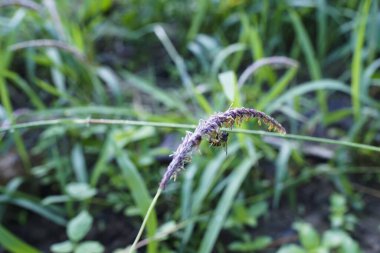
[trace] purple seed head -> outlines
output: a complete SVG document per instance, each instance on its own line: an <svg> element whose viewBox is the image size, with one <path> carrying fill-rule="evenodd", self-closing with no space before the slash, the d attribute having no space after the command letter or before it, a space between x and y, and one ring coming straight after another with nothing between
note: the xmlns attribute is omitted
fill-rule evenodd
<svg viewBox="0 0 380 253"><path fill-rule="evenodd" d="M253 118L257 118L260 124L262 122L268 126L268 130L272 130L282 134L286 134L286 131L284 127L274 119L262 112L248 108L232 108L224 112L218 113L211 116L206 120L201 120L194 132L187 132L181 143L173 154L173 158L160 182L160 188L164 189L171 178L176 178L177 174L184 168L185 164L191 161L193 151L197 149L201 142L203 137L209 137L218 132L221 127L225 127L232 128L235 124L239 125L243 121Z"/></svg>

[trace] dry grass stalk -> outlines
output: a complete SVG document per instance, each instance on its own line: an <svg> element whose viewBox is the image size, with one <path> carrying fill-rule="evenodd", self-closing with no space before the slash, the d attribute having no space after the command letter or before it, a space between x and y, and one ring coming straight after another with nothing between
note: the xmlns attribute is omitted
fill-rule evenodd
<svg viewBox="0 0 380 253"><path fill-rule="evenodd" d="M9 49L12 51L16 51L21 49L35 47L51 47L61 49L65 51L70 53L80 60L85 62L85 56L76 48L62 41L46 39L43 39L39 40L33 40L20 42L15 44L11 45Z"/></svg>

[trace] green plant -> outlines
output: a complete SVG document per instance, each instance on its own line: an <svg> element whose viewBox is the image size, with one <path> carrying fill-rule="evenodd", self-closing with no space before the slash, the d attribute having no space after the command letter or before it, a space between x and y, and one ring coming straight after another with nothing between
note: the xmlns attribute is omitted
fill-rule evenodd
<svg viewBox="0 0 380 253"><path fill-rule="evenodd" d="M244 228L247 226L251 228L258 228L258 220L262 217L269 211L268 208L269 208L267 203L263 201L254 204L250 206L246 207L244 202L239 200L235 202L232 208L232 212L226 220L224 226L225 229L230 229L233 233L234 237L237 239L229 244L228 249L235 252L259 252L264 249L268 247L272 242L271 237L267 236L259 236L252 239L251 232L246 232Z"/></svg>
<svg viewBox="0 0 380 253"><path fill-rule="evenodd" d="M283 246L276 253L303 253L301 252L320 253L331 252L336 250L341 253L358 253L362 252L358 243L351 237L347 231L353 231L356 220L354 216L348 212L346 200L344 196L334 192L330 197L330 213L331 229L324 231L321 235L315 230L311 224L304 222L298 222L293 225L293 228L297 231L300 243L300 246L292 244Z"/></svg>
<svg viewBox="0 0 380 253"><path fill-rule="evenodd" d="M348 211L347 200L343 195L336 193L335 193L330 196L330 218L331 226L334 228L341 229L349 231L354 231L355 224L357 223L357 219L354 215L349 213Z"/></svg>
<svg viewBox="0 0 380 253"><path fill-rule="evenodd" d="M86 211L82 211L75 217L69 221L66 232L69 239L68 241L53 244L50 249L52 252L57 253L103 253L105 249L103 245L96 241L82 241L90 230L93 224L93 217Z"/></svg>
<svg viewBox="0 0 380 253"><path fill-rule="evenodd" d="M224 239L232 239L233 249L243 251L256 250L269 242L265 239L248 236L253 228L260 235L261 227L252 228L254 221L249 207L260 201L271 202L282 209L267 209L271 215L294 206L294 214L299 216L298 196L304 194L300 187L311 187L323 178L345 194L345 205L338 196L331 220L341 230L350 231L355 222L348 210L359 189L371 194L379 183L377 155L379 151L379 70L378 1L338 0L333 4L326 0L310 1L194 1L146 0L142 1L84 0L78 2L46 0L0 0L0 141L0 215L5 238L10 234L25 244L33 244L34 248L48 249L51 240L39 237L34 222L40 219L47 224L42 231L63 227L82 209L94 215L94 226L105 230L107 235L120 234L104 244L106 250L118 240L118 248L130 244L151 202L161 175L169 162L167 158L185 131L195 129L199 119L230 106L251 105L285 123L291 134L265 133L249 121L243 124L240 129L225 129L211 137L211 145L224 145L221 136L229 135L228 151L202 148L203 156L196 156L180 178L168 185L147 222L147 234L139 246L145 245L148 253L171 251L174 246L181 253L195 252L204 249L220 252L230 251ZM157 224L168 224L177 219L181 225L169 233L175 244L160 237ZM375 212L368 213L367 209L358 209L355 215L364 220L377 217ZM96 228L89 236L93 241L102 236ZM102 226L104 220L114 217L120 227L110 223ZM1 247L10 250L7 240L0 240ZM226 224L212 217L226 217ZM330 186L320 190L329 195ZM203 145L210 146L207 136ZM357 235L361 240L365 233Z"/></svg>
<svg viewBox="0 0 380 253"><path fill-rule="evenodd" d="M337 250L342 253L358 253L362 252L357 242L347 233L342 230L326 230L321 236L310 224L303 222L296 222L293 227L297 231L301 245L300 246L293 244L286 245L280 248L276 253L326 253L334 251L332 250Z"/></svg>

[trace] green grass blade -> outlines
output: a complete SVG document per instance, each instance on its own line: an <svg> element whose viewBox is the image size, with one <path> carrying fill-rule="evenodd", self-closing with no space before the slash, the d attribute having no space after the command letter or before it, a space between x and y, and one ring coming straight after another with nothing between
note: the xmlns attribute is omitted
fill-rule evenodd
<svg viewBox="0 0 380 253"><path fill-rule="evenodd" d="M283 184L286 178L288 171L288 162L291 154L291 150L292 150L291 146L288 142L284 142L284 143L281 147L278 157L276 161L276 169L275 180L274 191L273 206L277 208L279 204L280 199L283 189Z"/></svg>
<svg viewBox="0 0 380 253"><path fill-rule="evenodd" d="M13 113L13 109L10 96L5 77L5 74L12 59L12 53L6 49L6 45L13 41L13 35L5 38L3 43L0 43L0 54L2 58L0 62L0 101L6 112L8 119L11 124L15 124L15 121ZM23 140L20 133L18 131L14 131L12 134L13 139L15 143L17 151L21 159L24 166L24 169L28 175L29 172L30 164L30 158Z"/></svg>
<svg viewBox="0 0 380 253"><path fill-rule="evenodd" d="M126 152L125 152L118 147L118 143L114 139L115 157L117 162L120 167L121 171L130 190L133 198L136 204L140 210L142 217L146 213L152 201L152 199L141 175L136 167L129 158ZM152 237L155 235L157 228L157 217L155 211L153 210L146 224L147 228L147 233L148 237ZM148 251L146 252L153 253L157 252L157 246L158 248L157 242L153 241L148 245Z"/></svg>
<svg viewBox="0 0 380 253"><path fill-rule="evenodd" d="M316 81L305 83L306 84L301 84L289 90L285 93L284 93L270 104L267 109L266 113L271 113L276 110L280 109L280 108L284 102L288 101L292 101L295 97L302 95L309 92L317 91L322 89L324 90L329 89L344 92L348 94L350 93L349 88L341 82L333 80L318 80L320 81Z"/></svg>
<svg viewBox="0 0 380 253"><path fill-rule="evenodd" d="M305 56L311 77L314 80L318 80L322 78L321 70L316 57L309 37L303 24L302 23L300 18L297 13L293 10L289 8L289 13L291 20L293 26L296 32L297 38ZM317 97L322 113L326 114L328 111L326 100L326 95L324 90L318 90Z"/></svg>
<svg viewBox="0 0 380 253"><path fill-rule="evenodd" d="M100 152L98 160L97 160L92 173L91 174L90 184L93 188L94 187L96 186L100 177L107 169L107 163L111 157L113 153L113 145L112 134L108 134L105 140L102 148Z"/></svg>
<svg viewBox="0 0 380 253"><path fill-rule="evenodd" d="M220 151L218 155L213 159L210 162L204 170L202 175L200 179L199 185L197 189L194 193L194 196L192 206L192 211L193 215L198 214L201 208L203 202L210 191L218 176L220 171L223 167L223 165L228 157L229 156L233 156L238 150L239 146L236 142L228 147L228 153L226 157L225 151Z"/></svg>
<svg viewBox="0 0 380 253"><path fill-rule="evenodd" d="M113 96L116 97L118 104L121 104L123 100L123 94L118 76L116 74L111 68L107 67L97 67L96 70L97 75L106 83Z"/></svg>
<svg viewBox="0 0 380 253"><path fill-rule="evenodd" d="M218 236L223 226L223 222L226 218L228 213L232 206L235 197L237 193L240 188L243 181L246 177L248 173L256 162L258 158L257 156L254 157L246 158L231 174L222 196L219 201L215 211L212 216L212 218L209 223L205 234L204 235L198 252L207 253L211 252L216 242Z"/></svg>
<svg viewBox="0 0 380 253"><path fill-rule="evenodd" d="M58 50L54 48L47 48L46 50L46 54L48 58L52 61L51 70L50 68L52 81L55 87L59 92L59 93L66 94L67 92L65 76L60 69L61 68L62 68L63 63L60 55Z"/></svg>
<svg viewBox="0 0 380 253"><path fill-rule="evenodd" d="M15 205L28 210L34 212L51 221L57 224L62 226L66 225L66 220L60 215L53 211L49 208L42 205L32 200L27 199L23 198L17 198L13 197L8 199L4 201L6 202Z"/></svg>
<svg viewBox="0 0 380 253"><path fill-rule="evenodd" d="M3 189L4 195L1 197L5 197L3 198L7 199L9 195L10 195L18 189L16 188L19 188L23 182L23 179L19 177L17 177L10 180ZM0 205L0 225L2 222L7 209L7 205L1 204Z"/></svg>
<svg viewBox="0 0 380 253"><path fill-rule="evenodd" d="M312 44L304 26L301 21L300 17L298 15L295 11L290 9L289 12L292 23L297 35L297 39L298 39L306 58L310 74L313 80L317 80L321 78L321 72L320 67L315 56L314 50L313 49Z"/></svg>
<svg viewBox="0 0 380 253"><path fill-rule="evenodd" d="M9 121L13 124L15 123L14 119L12 106L8 89L4 79L0 73L0 96L1 102L4 107L8 117ZM17 131L16 131L12 133L18 153L20 156L24 166L24 168L27 173L29 172L30 164L30 159L26 148L23 140L19 132Z"/></svg>
<svg viewBox="0 0 380 253"><path fill-rule="evenodd" d="M191 215L191 207L193 194L192 189L193 191L194 178L199 166L198 165L197 163L193 163L187 167L184 173L181 191L181 219L184 220L188 219Z"/></svg>
<svg viewBox="0 0 380 253"><path fill-rule="evenodd" d="M352 115L352 108L350 107L348 108L340 109L329 113L326 117L326 124L333 124L342 121L346 118Z"/></svg>
<svg viewBox="0 0 380 253"><path fill-rule="evenodd" d="M191 209L191 216L196 217L200 213L202 205L207 197L216 181L217 177L220 176L220 173L224 166L223 165L228 157L233 156L237 151L239 147L239 143L234 143L228 147L228 156L226 156L224 151L219 152L217 156L209 162L206 168L204 169L200 179L199 184L197 188L193 194ZM194 222L189 222L186 227L186 228L182 237L182 251L191 238L193 231L195 225Z"/></svg>
<svg viewBox="0 0 380 253"><path fill-rule="evenodd" d="M86 160L85 160L83 148L81 144L77 143L73 148L71 154L72 167L76 176L77 181L80 182L87 183L88 181L88 177L86 164Z"/></svg>
<svg viewBox="0 0 380 253"><path fill-rule="evenodd" d="M296 97L310 92L321 90L333 90L343 92L349 95L351 90L345 84L338 81L326 79L321 79L323 80L314 81L301 84L291 89L284 93L270 104L267 108L266 112L270 114L274 111L280 109L280 108L284 102L291 101ZM364 96L361 96L362 101L371 106L376 106L375 102Z"/></svg>
<svg viewBox="0 0 380 253"><path fill-rule="evenodd" d="M182 82L185 87L189 95L192 99L194 95L198 103L205 112L209 114L212 113L212 109L207 100L195 87L193 82L188 71L184 60L181 56L177 51L173 44L166 33L163 27L157 24L154 28L154 32L161 42L165 48L173 62L174 62L177 69L181 78Z"/></svg>
<svg viewBox="0 0 380 253"><path fill-rule="evenodd" d="M327 46L328 37L327 36L327 7L326 0L317 0L317 29L318 33L317 37L318 43L318 52L319 60L321 61L324 59Z"/></svg>
<svg viewBox="0 0 380 253"><path fill-rule="evenodd" d="M266 55L264 55L264 50L262 45L262 41L259 34L258 30L256 26L251 25L249 33L250 33L250 44L252 52L253 58L253 59L257 60L262 58Z"/></svg>
<svg viewBox="0 0 380 253"><path fill-rule="evenodd" d="M378 24L377 19L378 21L378 16L380 4L379 1L373 1L370 10L368 24L368 29L366 38L367 38L368 55L366 58L367 65L368 64L372 62L376 59L376 57L378 50L378 37L379 33Z"/></svg>
<svg viewBox="0 0 380 253"><path fill-rule="evenodd" d="M195 16L193 17L189 31L187 35L187 40L189 41L193 40L198 33L204 18L205 18L209 3L209 1L207 0L198 0L196 4L198 5L197 10L195 13Z"/></svg>
<svg viewBox="0 0 380 253"><path fill-rule="evenodd" d="M223 88L224 93L227 98L229 101L231 107L239 107L241 106L240 91L238 85L236 74L232 71L229 71L219 74L218 78Z"/></svg>
<svg viewBox="0 0 380 253"><path fill-rule="evenodd" d="M13 72L8 71L4 71L4 73L3 73L5 77L13 82L29 97L30 101L37 109L41 110L46 108L43 102L26 81L22 79L19 75Z"/></svg>
<svg viewBox="0 0 380 253"><path fill-rule="evenodd" d="M203 73L207 74L210 73L210 64L208 59L204 52L206 51L198 41L193 41L192 43L191 41L187 47L187 48L196 58L200 65Z"/></svg>
<svg viewBox="0 0 380 253"><path fill-rule="evenodd" d="M41 79L36 78L35 81L34 79L36 85L43 90L48 93L59 98L64 98L74 105L76 104L80 104L78 100L70 95L70 94L66 92L62 92L54 86L47 82Z"/></svg>
<svg viewBox="0 0 380 253"><path fill-rule="evenodd" d="M265 54L263 44L261 36L260 38L259 28L256 24L252 24L250 23L250 19L247 14L242 14L240 15L242 27L246 37L247 37L250 50L251 50L252 58L256 61L257 61L265 57ZM276 79L276 76L274 71L270 68L264 66L257 74L259 81L263 81L261 80L266 79L268 80L270 84L273 84Z"/></svg>
<svg viewBox="0 0 380 253"><path fill-rule="evenodd" d="M362 54L366 29L367 20L368 20L369 9L371 4L371 0L365 0L359 13L357 19L357 29L355 29L356 35L355 47L353 57L351 68L352 73L351 88L352 103L355 117L357 120L360 116L360 86L362 70Z"/></svg>
<svg viewBox="0 0 380 253"><path fill-rule="evenodd" d="M380 67L380 59L377 59L368 66L365 70L363 74L362 84L360 87L360 94L362 94L365 96L369 95L369 90L371 83L371 79L372 77Z"/></svg>
<svg viewBox="0 0 380 253"><path fill-rule="evenodd" d="M6 249L13 253L41 253L41 251L26 243L10 232L10 231L0 224L0 244Z"/></svg>
<svg viewBox="0 0 380 253"><path fill-rule="evenodd" d="M261 39L256 26L251 24L249 16L246 14L241 13L240 16L241 21L241 25L244 30L243 31L245 34L246 38L248 38L250 48L252 56L252 58L256 60L260 59L264 57L264 50Z"/></svg>
<svg viewBox="0 0 380 253"><path fill-rule="evenodd" d="M259 111L260 110L264 108L272 101L277 97L279 97L283 92L290 82L294 77L296 75L298 68L290 68L286 73L271 89L271 90L262 97L259 101L256 107Z"/></svg>
<svg viewBox="0 0 380 253"><path fill-rule="evenodd" d="M222 50L216 55L211 68L211 76L216 79L219 71L221 67L228 57L237 52L238 52L242 51L246 49L246 47L245 45L240 43L235 43L237 44L232 44L228 46Z"/></svg>
<svg viewBox="0 0 380 253"><path fill-rule="evenodd" d="M165 92L154 85L143 79L131 73L125 71L121 75L127 80L129 84L138 89L148 94L153 98L158 101L162 103L169 108L173 109L174 108L178 109L180 111L186 115L190 114L190 113L185 105L182 101L178 99L177 100L175 96L168 94L167 90L166 92Z"/></svg>

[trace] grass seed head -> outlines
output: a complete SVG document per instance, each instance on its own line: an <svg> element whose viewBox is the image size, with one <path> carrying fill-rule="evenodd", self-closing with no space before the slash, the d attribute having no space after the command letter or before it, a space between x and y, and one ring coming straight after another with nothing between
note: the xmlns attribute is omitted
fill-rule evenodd
<svg viewBox="0 0 380 253"><path fill-rule="evenodd" d="M258 119L259 124L260 126L262 121L267 127L270 132L272 130L282 134L286 134L286 130L281 124L271 117L262 112L248 108L231 108L224 112L217 113L211 116L206 120L200 120L198 125L194 132L187 132L182 142L172 156L173 158L166 171L160 183L160 188L164 189L171 178L175 179L178 174L184 167L187 163L191 162L192 153L197 150L203 138L207 138L211 146L223 146L227 144L228 137L228 133L219 130L223 127L231 128L235 125L239 125L244 121L254 118Z"/></svg>

